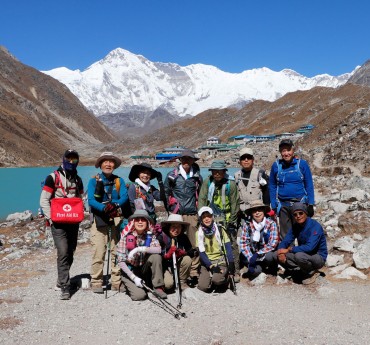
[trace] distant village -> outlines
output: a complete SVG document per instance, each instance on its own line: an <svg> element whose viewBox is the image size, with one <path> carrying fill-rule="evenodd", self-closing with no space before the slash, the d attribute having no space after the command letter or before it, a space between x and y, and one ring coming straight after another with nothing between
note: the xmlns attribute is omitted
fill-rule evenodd
<svg viewBox="0 0 370 345"><path fill-rule="evenodd" d="M238 161L238 157L237 153L241 148L249 143L260 143L284 139L285 138L297 139L312 131L316 127L311 124L307 124L300 127L297 131L271 135L253 135L245 134L234 136L228 138L228 143L222 143L218 137L210 137L203 146L196 148L192 148L193 151L201 157L229 157L234 162ZM172 146L174 147L165 148L160 152L156 153L154 156L140 155L131 156L130 159L145 161L145 160L163 163L173 160L186 148L182 146Z"/></svg>

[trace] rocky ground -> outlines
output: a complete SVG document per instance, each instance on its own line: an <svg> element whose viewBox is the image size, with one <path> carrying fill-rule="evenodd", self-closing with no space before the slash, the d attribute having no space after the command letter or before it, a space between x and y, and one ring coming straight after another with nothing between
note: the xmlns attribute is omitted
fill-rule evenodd
<svg viewBox="0 0 370 345"><path fill-rule="evenodd" d="M56 280L56 257L50 232L39 218L32 220L33 216L27 212L11 215L6 222L0 224L0 344L16 344L25 340L31 344L109 343L122 344L247 344L252 342L256 344L363 344L369 342L370 332L370 220L370 181L350 166L331 176L314 175L316 202L315 218L323 225L328 240L329 254L326 265L322 270L322 275L314 285L304 286L283 278L261 275L254 281L243 279L237 286L238 293L236 297L230 292L205 294L196 289L187 289L184 294L183 310L188 317L178 320L155 303L156 299L133 303L126 294L109 291L107 299L88 290L78 289L69 301L59 301L59 292L53 291ZM71 273L75 282L81 284L81 278L88 278L91 255L89 240L89 224L87 219L80 226L79 243ZM314 170L322 168L320 156L312 162ZM176 297L173 293L168 300L176 306Z"/></svg>

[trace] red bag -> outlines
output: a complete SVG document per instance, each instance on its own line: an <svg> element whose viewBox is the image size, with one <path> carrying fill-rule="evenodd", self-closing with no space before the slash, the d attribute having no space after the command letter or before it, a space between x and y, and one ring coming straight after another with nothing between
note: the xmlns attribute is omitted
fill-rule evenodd
<svg viewBox="0 0 370 345"><path fill-rule="evenodd" d="M84 218L84 211L83 202L81 198L73 197L71 198L53 198L51 201L51 218L52 222L58 223L62 223L75 224L80 223Z"/></svg>

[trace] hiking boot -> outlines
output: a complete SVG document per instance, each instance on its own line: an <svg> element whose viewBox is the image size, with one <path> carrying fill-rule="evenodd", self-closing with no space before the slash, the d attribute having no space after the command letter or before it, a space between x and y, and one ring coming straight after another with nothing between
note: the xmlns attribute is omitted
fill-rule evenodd
<svg viewBox="0 0 370 345"><path fill-rule="evenodd" d="M157 287L159 288L155 288L155 292L157 296L163 299L167 299L167 295L164 291L163 287Z"/></svg>
<svg viewBox="0 0 370 345"><path fill-rule="evenodd" d="M93 285L92 284L91 289L93 293L102 294L104 293L104 289L103 289L102 285Z"/></svg>
<svg viewBox="0 0 370 345"><path fill-rule="evenodd" d="M318 271L313 271L313 272L309 274L309 276L305 279L302 280L302 284L304 285L308 285L314 283L319 276L320 276L320 272Z"/></svg>
<svg viewBox="0 0 370 345"><path fill-rule="evenodd" d="M187 284L190 288L192 288L196 287L196 286L198 283L198 278L197 276L193 276L189 278L188 277Z"/></svg>
<svg viewBox="0 0 370 345"><path fill-rule="evenodd" d="M240 281L240 274L236 273L234 276L234 279L235 283L239 283Z"/></svg>
<svg viewBox="0 0 370 345"><path fill-rule="evenodd" d="M117 284L112 284L111 287L111 291L115 291L122 292L120 291L121 283L115 283Z"/></svg>
<svg viewBox="0 0 370 345"><path fill-rule="evenodd" d="M61 291L62 287L62 285L58 282L57 282L54 288L54 291Z"/></svg>
<svg viewBox="0 0 370 345"><path fill-rule="evenodd" d="M61 291L60 300L69 300L71 296L70 294L70 290L66 288L62 288Z"/></svg>

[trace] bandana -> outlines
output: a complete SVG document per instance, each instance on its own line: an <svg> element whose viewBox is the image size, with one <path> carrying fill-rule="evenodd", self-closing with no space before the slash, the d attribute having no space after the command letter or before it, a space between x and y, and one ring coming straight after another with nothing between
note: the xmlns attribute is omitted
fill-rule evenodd
<svg viewBox="0 0 370 345"><path fill-rule="evenodd" d="M140 186L147 192L150 190L150 185L151 187L150 182L148 185L143 182L138 178L135 179L135 183L136 183Z"/></svg>

